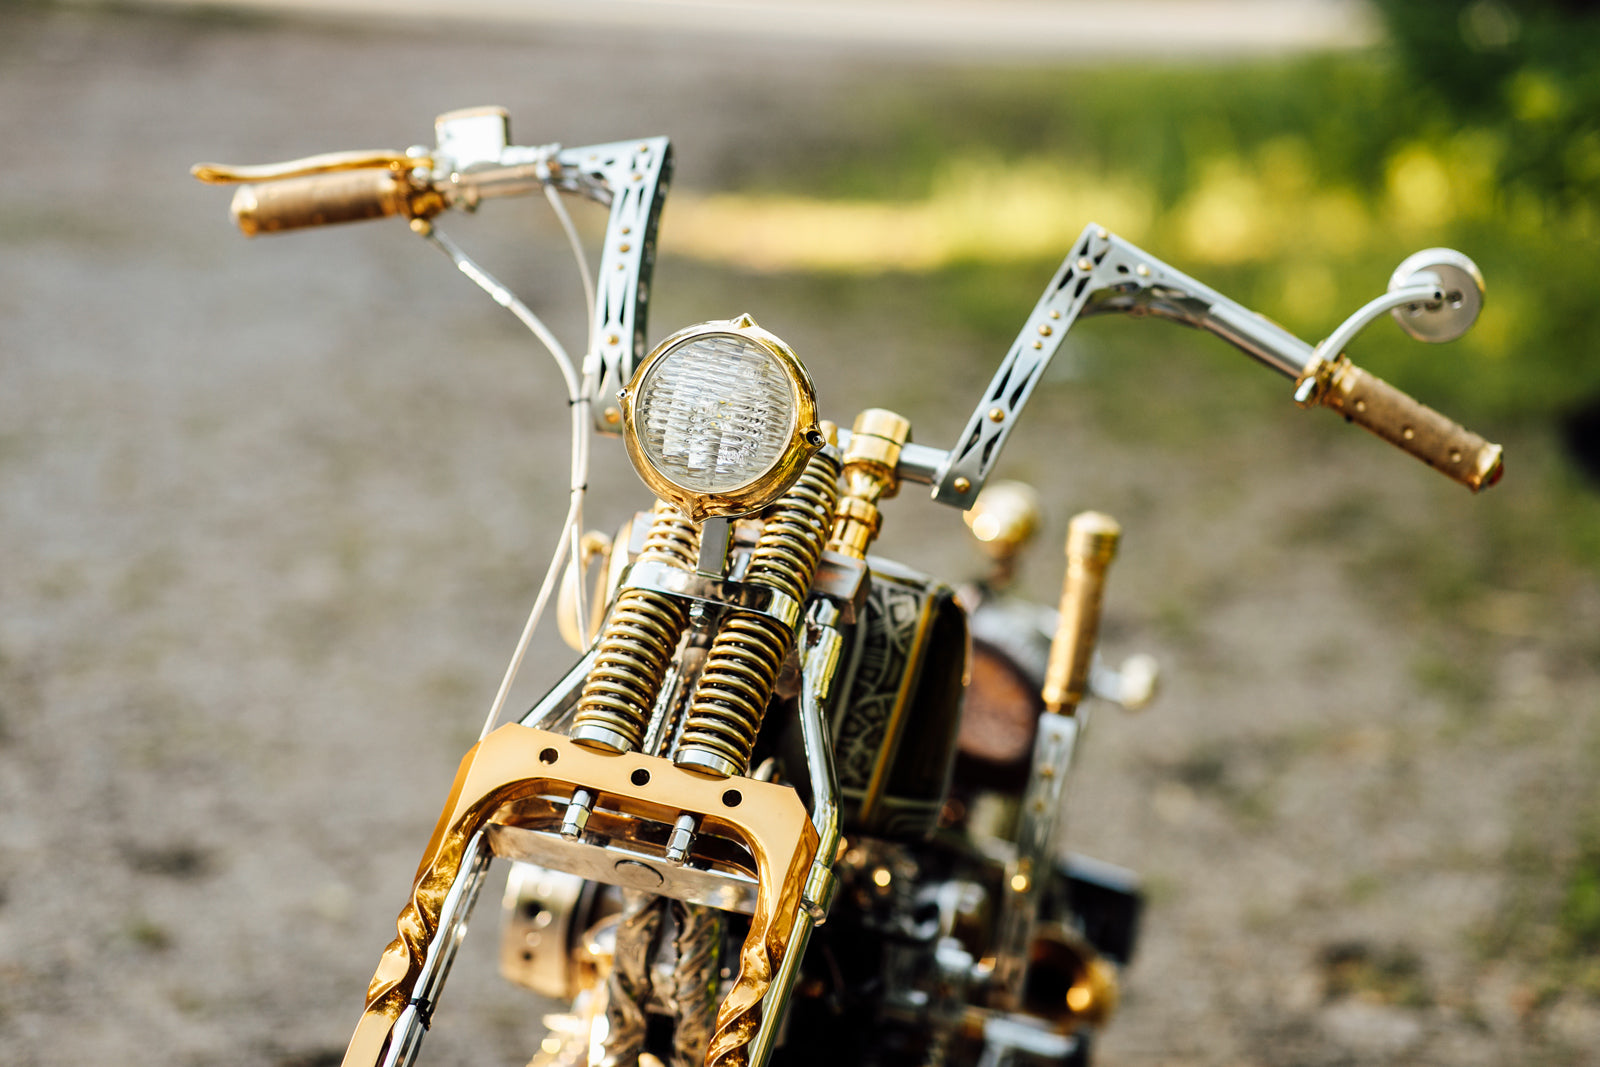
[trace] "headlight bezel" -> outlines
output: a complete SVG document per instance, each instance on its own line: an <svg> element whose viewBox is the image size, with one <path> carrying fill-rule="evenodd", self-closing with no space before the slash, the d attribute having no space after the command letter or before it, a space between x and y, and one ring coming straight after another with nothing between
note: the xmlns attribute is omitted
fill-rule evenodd
<svg viewBox="0 0 1600 1067"><path fill-rule="evenodd" d="M619 393L626 450L637 473L656 496L675 505L696 524L712 517L735 517L755 512L780 497L796 480L813 454L826 443L818 425L814 386L808 372L790 347L775 335L760 327L749 314L732 319L710 321L683 328L662 341L640 362L626 388ZM717 336L729 337L754 346L771 359L787 379L793 408L788 440L776 460L764 471L743 484L724 490L700 490L681 485L660 469L642 443L643 428L640 422L649 412L637 403L640 388L656 366L690 343Z"/></svg>

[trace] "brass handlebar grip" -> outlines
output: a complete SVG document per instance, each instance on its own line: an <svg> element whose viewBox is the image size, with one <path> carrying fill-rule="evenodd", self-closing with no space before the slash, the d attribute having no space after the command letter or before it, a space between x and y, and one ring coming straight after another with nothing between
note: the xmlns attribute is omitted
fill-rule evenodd
<svg viewBox="0 0 1600 1067"><path fill-rule="evenodd" d="M1089 677L1097 642L1106 572L1115 556L1122 527L1108 515L1092 511L1080 513L1070 521L1066 543L1067 569L1060 605L1060 619L1052 642L1042 696L1049 711L1071 715L1088 690Z"/></svg>
<svg viewBox="0 0 1600 1067"><path fill-rule="evenodd" d="M1503 473L1502 449L1355 365L1343 354L1326 366L1324 382L1315 401L1334 410L1476 492L1496 483Z"/></svg>
<svg viewBox="0 0 1600 1067"><path fill-rule="evenodd" d="M235 222L245 235L252 236L323 225L366 220L407 213L410 190L405 180L388 170L368 169L313 175L239 186L230 207Z"/></svg>

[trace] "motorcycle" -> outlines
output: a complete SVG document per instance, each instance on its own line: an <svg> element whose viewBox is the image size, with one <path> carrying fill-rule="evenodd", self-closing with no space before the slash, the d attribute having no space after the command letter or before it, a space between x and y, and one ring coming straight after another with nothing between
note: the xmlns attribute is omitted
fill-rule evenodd
<svg viewBox="0 0 1600 1067"><path fill-rule="evenodd" d="M1087 225L1044 290L950 449L912 443L909 419L867 407L847 429L819 417L810 376L795 352L748 314L686 327L649 348L645 331L658 225L673 166L666 137L573 148L514 145L504 109L480 108L440 115L433 148L327 154L268 167L195 166L202 181L239 183L232 215L249 236L396 215L534 333L558 364L570 406L572 457L568 512L541 587L476 745L463 758L342 1062L348 1067L414 1063L493 857L512 861L502 908L501 972L532 991L564 1002L530 1064L752 1065L818 1062L979 1065L1088 1063L1093 1034L1116 1010L1119 969L1133 953L1142 901L1136 874L1057 849L1064 791L1092 698L1137 707L1153 692L1154 664L1138 656L1114 670L1095 655L1105 579L1121 533L1115 519L1089 511L1071 522L1060 608L1035 606L1007 588L1016 557L1037 524L1038 504L1026 486L988 482L1010 433L1066 334L1079 319L1109 312L1166 319L1215 334L1292 382L1297 405L1330 408L1477 492L1500 479L1502 450L1351 363L1345 347L1386 311L1414 338L1447 342L1469 329L1482 306L1483 277L1469 258L1450 249L1425 249L1401 262L1386 289L1313 346L1099 226ZM575 252L588 303L589 338L577 363L535 313L435 226L441 214L535 193L547 198ZM995 559L991 574L963 590L870 553L887 501L910 483L958 510ZM619 437L655 502L611 536L583 529L593 434ZM577 661L527 712L501 725L509 690L550 600ZM610 212L595 276L561 196L587 198Z"/></svg>

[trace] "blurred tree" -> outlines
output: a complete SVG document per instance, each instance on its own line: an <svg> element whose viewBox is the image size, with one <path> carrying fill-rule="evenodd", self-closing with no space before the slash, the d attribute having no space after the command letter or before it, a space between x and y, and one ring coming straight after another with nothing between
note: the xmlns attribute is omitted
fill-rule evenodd
<svg viewBox="0 0 1600 1067"><path fill-rule="evenodd" d="M1377 0L1403 71L1411 85L1450 118L1498 130L1503 138L1502 179L1565 202L1595 199L1600 192L1600 8L1579 0L1522 0L1514 5L1497 0Z"/></svg>

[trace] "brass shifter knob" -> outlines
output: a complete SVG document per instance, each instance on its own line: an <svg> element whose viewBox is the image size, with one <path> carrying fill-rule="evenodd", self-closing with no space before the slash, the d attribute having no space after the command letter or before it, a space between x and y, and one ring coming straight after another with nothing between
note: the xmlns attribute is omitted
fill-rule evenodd
<svg viewBox="0 0 1600 1067"><path fill-rule="evenodd" d="M1083 512L1071 519L1066 542L1067 570L1060 606L1060 619L1052 644L1042 695L1049 711L1071 715L1087 691L1100 622L1105 575L1116 553L1121 533L1120 525L1110 516L1096 512Z"/></svg>

